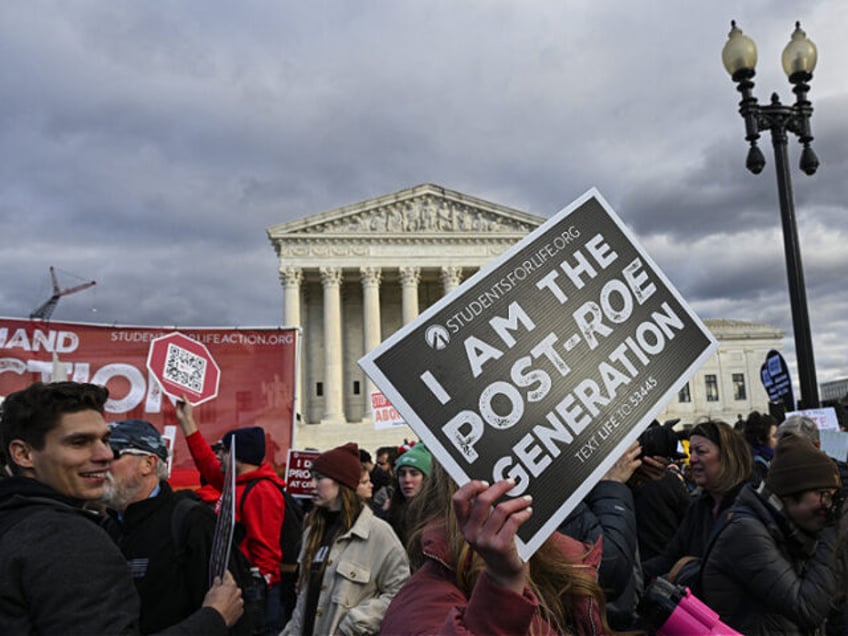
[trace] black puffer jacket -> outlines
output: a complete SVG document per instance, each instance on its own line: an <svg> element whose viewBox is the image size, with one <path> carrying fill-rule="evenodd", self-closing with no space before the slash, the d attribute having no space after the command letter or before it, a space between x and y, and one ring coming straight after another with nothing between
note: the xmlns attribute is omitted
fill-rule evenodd
<svg viewBox="0 0 848 636"><path fill-rule="evenodd" d="M664 552L642 562L646 584L656 577L667 574L681 557L701 557L707 545L717 518L734 503L736 497L745 482L742 482L725 494L716 515L713 511L715 502L712 496L705 492L698 496L689 507L681 523Z"/></svg>
<svg viewBox="0 0 848 636"><path fill-rule="evenodd" d="M641 576L637 555L636 519L632 493L627 485L609 480L601 480L558 528L560 532L583 542L593 543L602 536L603 554L598 573L599 582L607 596L607 615L611 626L615 629L629 629L635 619L635 609L641 593Z"/></svg>
<svg viewBox="0 0 848 636"><path fill-rule="evenodd" d="M741 491L730 518L717 535L704 563L701 583L704 601L717 612L725 623L748 636L780 634L819 634L837 591L837 577L834 570L834 528L826 528L816 537L802 531L783 515L781 502L761 486L757 491L750 484Z"/></svg>

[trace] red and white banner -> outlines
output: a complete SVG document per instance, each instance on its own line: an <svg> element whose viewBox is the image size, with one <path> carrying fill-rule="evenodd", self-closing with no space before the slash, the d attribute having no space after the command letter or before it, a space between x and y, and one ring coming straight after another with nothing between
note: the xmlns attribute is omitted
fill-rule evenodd
<svg viewBox="0 0 848 636"><path fill-rule="evenodd" d="M216 398L195 407L194 415L202 434L212 444L230 429L247 426L262 426L266 433L266 458L279 468L284 467L291 443L294 420L295 378L298 342L297 330L292 328L161 328L99 325L0 318L0 397L21 390L36 381L52 381L56 368L69 380L106 385L110 393L105 415L108 422L129 418L146 419L163 432L165 425L177 425L174 407L145 365L152 340L176 331L204 345L220 368L220 386ZM182 433L176 435L171 483L177 487L195 486L200 482Z"/></svg>
<svg viewBox="0 0 848 636"><path fill-rule="evenodd" d="M372 411L372 420L374 423L375 430L383 430L406 425L405 421L381 391L372 391L370 396Z"/></svg>

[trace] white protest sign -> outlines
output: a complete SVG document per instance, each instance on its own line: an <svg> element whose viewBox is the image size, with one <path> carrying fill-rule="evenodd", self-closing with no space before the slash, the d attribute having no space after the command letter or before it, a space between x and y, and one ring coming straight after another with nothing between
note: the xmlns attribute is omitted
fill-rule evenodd
<svg viewBox="0 0 848 636"><path fill-rule="evenodd" d="M820 433L821 450L831 457L838 460L843 461L848 460L848 433L838 430L822 430Z"/></svg>
<svg viewBox="0 0 848 636"><path fill-rule="evenodd" d="M380 391L374 391L370 393L370 398L372 413L372 419L376 430L383 430L407 425L403 418Z"/></svg>
<svg viewBox="0 0 848 636"><path fill-rule="evenodd" d="M804 416L812 420L816 425L820 431L828 430L839 431L839 425L836 413L834 407L822 407L824 408L810 409L787 412L785 418L792 416Z"/></svg>
<svg viewBox="0 0 848 636"><path fill-rule="evenodd" d="M507 496L533 495L534 514L519 530L516 541L520 556L528 559L719 345L601 196L593 188L361 359L359 364L458 484L473 479L492 481L512 477L517 483Z"/></svg>

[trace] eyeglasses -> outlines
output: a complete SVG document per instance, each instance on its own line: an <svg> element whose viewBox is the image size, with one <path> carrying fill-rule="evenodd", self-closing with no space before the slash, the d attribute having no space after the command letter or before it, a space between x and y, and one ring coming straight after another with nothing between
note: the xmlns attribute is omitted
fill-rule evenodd
<svg viewBox="0 0 848 636"><path fill-rule="evenodd" d="M833 506L837 493L836 491L826 490L819 490L817 492L819 496L821 505L826 508L830 508Z"/></svg>

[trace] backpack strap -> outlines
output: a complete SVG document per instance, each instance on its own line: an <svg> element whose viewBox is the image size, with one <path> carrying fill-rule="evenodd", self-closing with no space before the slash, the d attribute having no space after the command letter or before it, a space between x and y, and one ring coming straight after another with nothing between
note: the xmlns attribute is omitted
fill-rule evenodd
<svg viewBox="0 0 848 636"><path fill-rule="evenodd" d="M708 558L714 547L720 535L734 516L756 518L756 515L750 509L745 506L734 506L724 512L711 533L703 555L700 560L701 561L696 578L697 590L692 590L692 593L703 601L703 574Z"/></svg>
<svg viewBox="0 0 848 636"><path fill-rule="evenodd" d="M259 481L264 480L270 481L275 484L272 480L266 477L261 477L256 479L249 481L246 485L239 500L239 513L240 517L243 517L243 511L244 501L247 495L250 491Z"/></svg>
<svg viewBox="0 0 848 636"><path fill-rule="evenodd" d="M268 481L274 485L280 493L282 495L284 504L288 508L288 500L287 496L288 494L285 488L268 477L259 477L259 478L252 480L247 483L239 501L239 510L240 516L243 516L243 511L244 501L247 495L254 486L261 481Z"/></svg>
<svg viewBox="0 0 848 636"><path fill-rule="evenodd" d="M275 486L282 496L284 509L284 520L280 530L280 544L282 551L281 572L296 572L298 568L297 557L299 556L303 517L302 511L299 504L283 485L267 477L260 477L247 483L239 501L239 513L243 519L243 511L244 501L249 491L261 480L269 481Z"/></svg>

